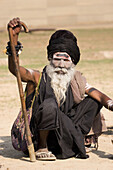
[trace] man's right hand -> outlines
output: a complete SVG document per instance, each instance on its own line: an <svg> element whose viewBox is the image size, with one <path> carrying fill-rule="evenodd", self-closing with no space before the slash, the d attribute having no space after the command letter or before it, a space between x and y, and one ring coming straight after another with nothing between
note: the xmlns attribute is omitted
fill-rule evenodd
<svg viewBox="0 0 113 170"><path fill-rule="evenodd" d="M8 29L9 27L13 28L13 34L14 36L19 34L21 30L20 18L16 17L18 18L13 18L13 19L9 21L8 25Z"/></svg>

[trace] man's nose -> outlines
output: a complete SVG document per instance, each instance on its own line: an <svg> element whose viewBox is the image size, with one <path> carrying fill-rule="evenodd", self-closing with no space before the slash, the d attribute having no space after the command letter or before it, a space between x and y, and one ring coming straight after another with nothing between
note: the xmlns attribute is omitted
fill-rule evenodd
<svg viewBox="0 0 113 170"><path fill-rule="evenodd" d="M61 59L59 65L59 67L64 68L64 60Z"/></svg>

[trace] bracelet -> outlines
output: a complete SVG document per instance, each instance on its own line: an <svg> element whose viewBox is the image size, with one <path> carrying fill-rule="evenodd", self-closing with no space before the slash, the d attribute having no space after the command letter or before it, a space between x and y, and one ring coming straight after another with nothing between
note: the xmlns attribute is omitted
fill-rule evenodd
<svg viewBox="0 0 113 170"><path fill-rule="evenodd" d="M19 54L21 54L23 46L22 45L19 41L17 41L17 45L15 47L17 57ZM5 50L6 55L11 56L12 56L11 48L10 43L11 42L6 43L9 45L6 47L6 52Z"/></svg>
<svg viewBox="0 0 113 170"><path fill-rule="evenodd" d="M111 108L113 105L113 100L109 100L107 101L108 109L109 110L111 110Z"/></svg>

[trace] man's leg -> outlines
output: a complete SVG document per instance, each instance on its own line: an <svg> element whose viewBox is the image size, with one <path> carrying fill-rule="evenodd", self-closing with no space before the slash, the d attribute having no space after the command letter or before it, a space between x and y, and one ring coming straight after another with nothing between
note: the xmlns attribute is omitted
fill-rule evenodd
<svg viewBox="0 0 113 170"><path fill-rule="evenodd" d="M36 156L37 160L56 160L56 157L49 151L48 150L47 143L47 139L49 132L48 130L42 130L37 133L39 133L39 137L38 141L39 139L38 146L38 150L36 152Z"/></svg>
<svg viewBox="0 0 113 170"><path fill-rule="evenodd" d="M67 116L70 117L70 118L73 122L75 125L76 126L77 126L81 127L82 133L86 135L89 132L94 120L96 116L99 112L102 107L102 105L97 101L89 97L86 97L86 98L71 110Z"/></svg>
<svg viewBox="0 0 113 170"><path fill-rule="evenodd" d="M85 99L71 110L72 111L68 113L68 117L71 119L75 126L75 129L80 129L81 132L83 136L84 137L90 130L96 115L97 115L102 107L102 105L100 103L93 99L89 97L86 97Z"/></svg>
<svg viewBox="0 0 113 170"><path fill-rule="evenodd" d="M56 128L57 128L58 124L57 123L57 108L56 104L53 99L46 99L40 107L40 108L35 118L36 118L35 120L36 126L35 133L37 130L38 136L37 140L38 142L38 148L36 152L36 155L37 159L44 160L55 160L56 158L52 153L48 151L47 142L48 135L50 130L52 130Z"/></svg>
<svg viewBox="0 0 113 170"><path fill-rule="evenodd" d="M80 126L82 130L83 134L86 134L84 135L88 134L93 124L95 118L98 113L99 115L100 110L102 107L102 105L97 101L89 97L88 96L82 104L82 110L84 110L84 114L82 118L81 117Z"/></svg>
<svg viewBox="0 0 113 170"><path fill-rule="evenodd" d="M48 130L42 130L37 133L39 133L39 137L38 141L39 139L38 148L38 152L41 152L43 151L46 152L44 151L48 152L47 145L47 139L49 132Z"/></svg>

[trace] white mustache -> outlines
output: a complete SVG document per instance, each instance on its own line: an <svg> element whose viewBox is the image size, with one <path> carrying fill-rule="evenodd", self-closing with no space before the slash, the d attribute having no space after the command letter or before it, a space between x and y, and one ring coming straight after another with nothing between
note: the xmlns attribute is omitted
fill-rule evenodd
<svg viewBox="0 0 113 170"><path fill-rule="evenodd" d="M58 72L61 71L66 74L67 72L68 74L68 70L65 68L56 67L55 69L54 67L54 72Z"/></svg>

